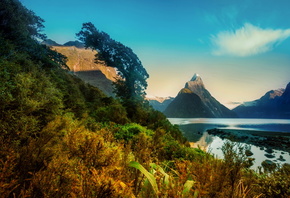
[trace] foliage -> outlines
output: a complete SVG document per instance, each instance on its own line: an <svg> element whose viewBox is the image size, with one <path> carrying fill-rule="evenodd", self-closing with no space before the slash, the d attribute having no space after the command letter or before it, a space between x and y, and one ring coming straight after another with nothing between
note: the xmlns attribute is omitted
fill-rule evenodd
<svg viewBox="0 0 290 198"><path fill-rule="evenodd" d="M131 140L137 135L142 132L149 136L151 136L153 135L153 131L147 129L137 124L131 123L129 124L127 124L119 126L119 129L114 133L114 137L117 139L121 139L127 141Z"/></svg>
<svg viewBox="0 0 290 198"><path fill-rule="evenodd" d="M259 176L258 180L259 184L259 191L264 194L265 197L289 197L290 193L290 180L289 176L290 172L290 164L284 164L282 167L273 172L269 174L266 173L260 176Z"/></svg>
<svg viewBox="0 0 290 198"><path fill-rule="evenodd" d="M176 176L172 175L171 173L167 174L162 167L154 163L150 163L150 169L148 172L140 163L133 161L129 162L129 166L138 169L146 178L144 181L143 187L142 188L140 194L143 197L192 197L196 198L198 196L198 192L196 190L195 192L191 190L194 185L194 181L189 179L185 181L186 182L182 185ZM177 187L180 187L180 190L174 192L173 189Z"/></svg>
<svg viewBox="0 0 290 198"><path fill-rule="evenodd" d="M44 27L43 24L44 20L34 14L34 13L23 6L21 4L18 0L2 0L0 3L1 10L0 17L0 27L2 35L5 38L9 40L19 41L24 42L27 37L33 37L43 39L45 38L45 35L40 33Z"/></svg>
<svg viewBox="0 0 290 198"><path fill-rule="evenodd" d="M106 33L98 30L93 24L89 22L90 23L84 23L81 31L77 35L78 38L85 43L86 47L89 47L98 51L96 55L96 61L98 62L103 61L108 65L116 68L120 77L116 79L115 85L116 89L116 94L124 100L131 99L135 100L141 96L144 96L147 85L146 80L149 76L142 64L135 53L129 48L118 42L114 40Z"/></svg>
<svg viewBox="0 0 290 198"><path fill-rule="evenodd" d="M42 40L46 38L45 34L41 33L44 27L43 22L45 21L39 17L40 16L35 15L33 11L29 10L22 5L18 0L1 0L0 5L0 57L3 59L13 60L17 58L20 54L32 58L31 60L40 64L44 67L49 68L54 68L59 67L67 69L65 56L49 49L49 48L43 45L39 45L39 40Z"/></svg>
<svg viewBox="0 0 290 198"><path fill-rule="evenodd" d="M153 191L157 196L158 192L158 187L156 181L156 180L153 174L147 171L142 165L137 162L131 161L129 164L129 166L137 169L141 171L140 172L146 176L147 180L148 183L148 180L153 190Z"/></svg>
<svg viewBox="0 0 290 198"><path fill-rule="evenodd" d="M124 124L129 122L129 120L127 117L126 109L121 105L119 104L112 104L112 105L100 107L91 115L96 118L96 120L103 122L110 122L110 121L114 122L118 124Z"/></svg>

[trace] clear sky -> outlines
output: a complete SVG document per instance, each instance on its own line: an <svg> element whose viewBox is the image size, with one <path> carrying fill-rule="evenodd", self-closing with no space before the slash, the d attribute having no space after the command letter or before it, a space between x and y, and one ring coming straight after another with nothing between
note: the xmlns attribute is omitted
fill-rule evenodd
<svg viewBox="0 0 290 198"><path fill-rule="evenodd" d="M155 96L176 96L179 91L196 72L201 76L206 87L215 98L228 107L235 103L257 99L270 90L280 88L285 88L290 79L290 0L284 0L158 0L28 0L20 0L26 7L45 20L45 32L50 39L62 44L71 40L76 40L75 33L79 32L83 22L91 22L99 29L107 33L114 39L133 49L141 61L149 74L147 94Z"/></svg>

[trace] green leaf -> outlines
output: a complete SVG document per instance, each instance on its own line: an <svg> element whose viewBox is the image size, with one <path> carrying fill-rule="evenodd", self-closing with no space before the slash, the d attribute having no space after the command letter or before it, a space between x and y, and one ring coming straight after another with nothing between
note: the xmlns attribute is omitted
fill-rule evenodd
<svg viewBox="0 0 290 198"><path fill-rule="evenodd" d="M149 173L140 163L133 161L132 160L129 164L129 167L133 167L137 169L146 176L146 177L150 183L156 195L158 194L158 188L156 180L153 174Z"/></svg>
<svg viewBox="0 0 290 198"><path fill-rule="evenodd" d="M194 197L192 198L197 198L199 193L200 192L196 190L194 194Z"/></svg>
<svg viewBox="0 0 290 198"><path fill-rule="evenodd" d="M153 163L151 163L150 166L155 169L159 171L160 173L164 175L164 183L167 187L169 184L169 176L163 169L163 168Z"/></svg>
<svg viewBox="0 0 290 198"><path fill-rule="evenodd" d="M185 184L184 183L184 188L182 192L183 195L188 195L188 194L194 183L194 181L192 180L187 180Z"/></svg>

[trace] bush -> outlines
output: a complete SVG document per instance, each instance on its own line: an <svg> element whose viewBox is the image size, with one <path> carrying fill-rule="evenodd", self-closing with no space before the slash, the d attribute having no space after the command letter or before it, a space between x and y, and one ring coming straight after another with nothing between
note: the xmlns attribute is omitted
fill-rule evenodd
<svg viewBox="0 0 290 198"><path fill-rule="evenodd" d="M143 127L138 124L134 123L129 123L131 124L119 125L119 126L117 130L114 134L114 137L118 140L125 140L127 142L137 135L142 132L149 136L151 136L153 135L153 131L149 130L144 127Z"/></svg>
<svg viewBox="0 0 290 198"><path fill-rule="evenodd" d="M99 122L114 122L118 124L124 124L129 122L129 120L127 117L126 111L124 107L119 104L112 104L112 105L101 107L100 107L93 112L92 113L92 117L93 117Z"/></svg>

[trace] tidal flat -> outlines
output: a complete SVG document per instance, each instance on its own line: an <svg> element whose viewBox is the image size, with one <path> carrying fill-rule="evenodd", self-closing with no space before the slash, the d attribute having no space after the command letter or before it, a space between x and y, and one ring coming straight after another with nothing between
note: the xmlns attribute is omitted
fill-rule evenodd
<svg viewBox="0 0 290 198"><path fill-rule="evenodd" d="M214 128L216 129L210 129L206 131L211 135L214 135L219 137L222 139L228 139L235 142L240 142L248 144L251 144L269 151L270 153L271 149L274 149L283 151L288 152L290 153L290 133L286 132L273 132L265 131L251 130L229 129L220 129Z"/></svg>

